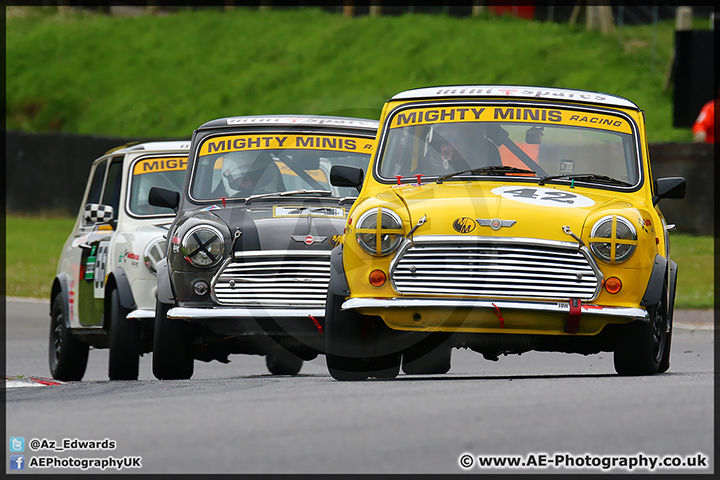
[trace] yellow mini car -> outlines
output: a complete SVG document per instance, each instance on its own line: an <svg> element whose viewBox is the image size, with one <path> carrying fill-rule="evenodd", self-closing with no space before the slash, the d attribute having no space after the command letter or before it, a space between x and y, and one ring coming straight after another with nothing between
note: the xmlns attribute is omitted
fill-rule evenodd
<svg viewBox="0 0 720 480"><path fill-rule="evenodd" d="M589 354L612 350L616 372L622 375L650 375L668 370L677 266L670 258L668 232L675 227L667 223L657 205L662 198L685 198L685 181L682 177L652 178L643 112L632 102L616 95L587 91L541 87L480 85L420 88L396 94L383 106L377 145L366 178L347 169L331 172L333 184L363 188L347 217L343 243L332 251L332 272L326 306L326 359L331 376L339 380L363 380L369 377L394 378L401 367L406 374L437 374L449 371L452 348L469 348L494 361L500 355L534 350Z"/></svg>

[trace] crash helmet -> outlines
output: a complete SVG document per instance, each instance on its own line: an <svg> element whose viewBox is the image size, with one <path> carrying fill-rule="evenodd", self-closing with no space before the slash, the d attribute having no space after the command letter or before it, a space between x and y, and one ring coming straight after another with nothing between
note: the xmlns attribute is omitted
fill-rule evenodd
<svg viewBox="0 0 720 480"><path fill-rule="evenodd" d="M230 196L236 195L243 189L251 189L255 191L263 185L270 183L270 181L264 173L270 161L259 158L261 151L238 151L226 154L223 160L222 167L222 183Z"/></svg>

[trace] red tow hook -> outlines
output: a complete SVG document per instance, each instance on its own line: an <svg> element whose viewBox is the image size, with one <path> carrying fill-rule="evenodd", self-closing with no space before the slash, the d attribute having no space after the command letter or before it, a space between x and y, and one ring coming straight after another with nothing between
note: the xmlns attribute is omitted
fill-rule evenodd
<svg viewBox="0 0 720 480"><path fill-rule="evenodd" d="M421 184L421 179L423 175L421 174L417 174L412 176L415 176L417 179L417 185L420 186Z"/></svg>
<svg viewBox="0 0 720 480"><path fill-rule="evenodd" d="M311 315L308 315L318 329L319 331L319 333L323 333L323 329L321 324Z"/></svg>
<svg viewBox="0 0 720 480"><path fill-rule="evenodd" d="M493 303L492 304L493 306L496 310L496 314L499 319L500 323L500 328L504 328L504 318L503 318L499 308Z"/></svg>
<svg viewBox="0 0 720 480"><path fill-rule="evenodd" d="M577 299L571 299L570 304L569 315L565 325L564 331L568 333L577 333L579 330L579 324L581 313L581 306L582 308L581 300Z"/></svg>

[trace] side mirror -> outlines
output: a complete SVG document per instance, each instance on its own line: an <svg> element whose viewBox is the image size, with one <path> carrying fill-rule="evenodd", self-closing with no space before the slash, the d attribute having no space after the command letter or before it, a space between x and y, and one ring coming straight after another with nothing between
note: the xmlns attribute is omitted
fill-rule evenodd
<svg viewBox="0 0 720 480"><path fill-rule="evenodd" d="M664 178L658 178L655 183L655 195L653 198L653 205L656 205L660 200L665 198L670 199L681 199L685 198L686 192L686 180L682 177L666 177Z"/></svg>
<svg viewBox="0 0 720 480"><path fill-rule="evenodd" d="M150 188L148 199L148 203L154 206L170 208L177 213L180 199L180 195L177 191L155 186Z"/></svg>
<svg viewBox="0 0 720 480"><path fill-rule="evenodd" d="M84 214L84 222L91 224L109 224L113 221L114 211L113 207L108 205L90 203L85 205Z"/></svg>
<svg viewBox="0 0 720 480"><path fill-rule="evenodd" d="M342 165L335 165L331 167L330 176L330 182L333 186L342 187L355 187L359 192L362 186L364 178L364 172L361 168Z"/></svg>

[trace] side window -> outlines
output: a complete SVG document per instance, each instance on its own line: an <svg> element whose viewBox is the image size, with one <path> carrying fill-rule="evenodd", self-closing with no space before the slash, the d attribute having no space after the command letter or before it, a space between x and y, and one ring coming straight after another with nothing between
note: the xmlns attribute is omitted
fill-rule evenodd
<svg viewBox="0 0 720 480"><path fill-rule="evenodd" d="M117 221L120 204L120 198L122 174L122 161L123 157L116 157L111 160L108 172L107 180L105 186L102 197L102 204L112 206L114 211L113 219Z"/></svg>
<svg viewBox="0 0 720 480"><path fill-rule="evenodd" d="M104 179L107 162L103 161L103 162L98 164L93 175L87 199L85 203L100 203L100 196Z"/></svg>
<svg viewBox="0 0 720 480"><path fill-rule="evenodd" d="M107 165L107 161L105 160L96 165L94 172L92 174L92 178L90 182L90 186L87 197L84 203L81 207L84 212L85 205L92 203L96 204L100 203L103 184ZM86 226L91 225L83 219L82 224Z"/></svg>

